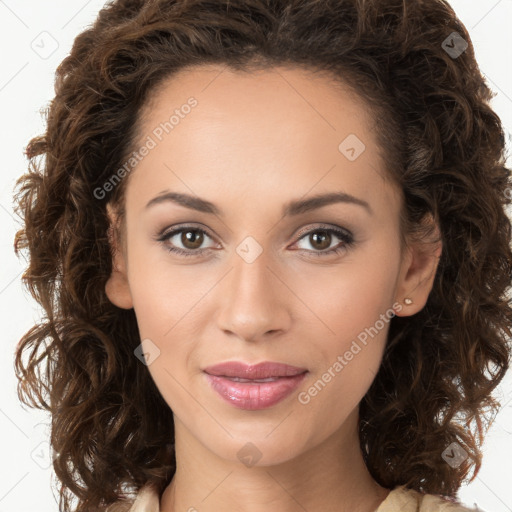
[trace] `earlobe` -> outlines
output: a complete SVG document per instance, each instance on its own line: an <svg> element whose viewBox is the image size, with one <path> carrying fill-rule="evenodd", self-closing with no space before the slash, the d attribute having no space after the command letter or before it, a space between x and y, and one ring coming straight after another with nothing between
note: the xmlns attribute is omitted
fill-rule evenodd
<svg viewBox="0 0 512 512"><path fill-rule="evenodd" d="M108 230L108 235L109 243L112 249L113 256L112 263L112 271L105 285L105 291L110 302L119 307L125 309L130 309L134 306L127 276L126 261L119 241L117 235L117 230L113 227L117 225L117 218L110 204L107 207L107 211L110 221L110 226Z"/></svg>
<svg viewBox="0 0 512 512"><path fill-rule="evenodd" d="M421 310L425 305L433 286L436 273L442 250L442 245L439 227L436 223L434 231L430 238L416 243L407 248L407 254L402 263L396 294L396 299L402 306L397 316L409 316L414 314ZM431 215L429 214L426 222L433 223L434 221Z"/></svg>

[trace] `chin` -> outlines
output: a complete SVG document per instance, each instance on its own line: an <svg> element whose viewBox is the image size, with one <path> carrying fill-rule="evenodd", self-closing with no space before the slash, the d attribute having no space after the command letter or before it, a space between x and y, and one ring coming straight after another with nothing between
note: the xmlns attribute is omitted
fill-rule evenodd
<svg viewBox="0 0 512 512"><path fill-rule="evenodd" d="M277 428L275 423L271 428L267 428L267 424L264 429L259 430L256 428L243 429L249 431L241 435L229 430L233 434L233 438L228 438L224 437L224 442L216 443L212 446L210 437L208 440L210 444L208 448L218 456L229 460L232 462L237 462L247 467L268 466L272 466L282 464L294 459L303 453L308 450L303 437L299 435L295 436L291 432L284 430L277 434L278 426L275 433L271 430Z"/></svg>

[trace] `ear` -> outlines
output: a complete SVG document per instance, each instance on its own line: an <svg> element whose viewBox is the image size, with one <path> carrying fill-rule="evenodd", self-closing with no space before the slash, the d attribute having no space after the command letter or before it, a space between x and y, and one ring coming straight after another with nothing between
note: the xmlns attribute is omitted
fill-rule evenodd
<svg viewBox="0 0 512 512"><path fill-rule="evenodd" d="M112 303L120 308L129 309L133 308L133 303L128 281L126 259L117 234L118 222L118 218L110 204L107 204L107 213L110 220L110 226L108 232L109 242L113 253L112 268L112 272L105 285L105 291L108 298Z"/></svg>
<svg viewBox="0 0 512 512"><path fill-rule="evenodd" d="M428 239L416 242L407 247L402 263L398 280L395 299L403 306L396 316L409 316L414 314L423 309L426 303L433 286L435 276L442 250L442 244L439 227L435 222L431 214L428 214L423 220L423 224L434 226L434 230ZM405 298L410 298L413 302L407 305L404 301Z"/></svg>

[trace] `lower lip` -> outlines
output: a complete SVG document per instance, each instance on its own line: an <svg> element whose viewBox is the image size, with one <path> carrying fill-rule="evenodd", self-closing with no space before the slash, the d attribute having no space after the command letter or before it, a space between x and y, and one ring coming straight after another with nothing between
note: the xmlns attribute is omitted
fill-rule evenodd
<svg viewBox="0 0 512 512"><path fill-rule="evenodd" d="M226 401L235 407L247 410L258 410L267 408L276 404L291 394L305 377L306 372L290 377L281 377L274 381L257 383L243 382L237 382L225 377L206 374L207 379L214 390Z"/></svg>

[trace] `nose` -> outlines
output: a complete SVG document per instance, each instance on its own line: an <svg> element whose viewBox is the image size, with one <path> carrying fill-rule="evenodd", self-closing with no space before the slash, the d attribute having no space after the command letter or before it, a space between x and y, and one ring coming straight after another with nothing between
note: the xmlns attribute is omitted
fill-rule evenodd
<svg viewBox="0 0 512 512"><path fill-rule="evenodd" d="M291 327L291 308L293 295L285 283L286 277L273 267L263 252L259 257L250 263L237 255L234 256L233 268L222 282L216 298L218 327L226 334L248 341L257 341L278 333L284 333Z"/></svg>

